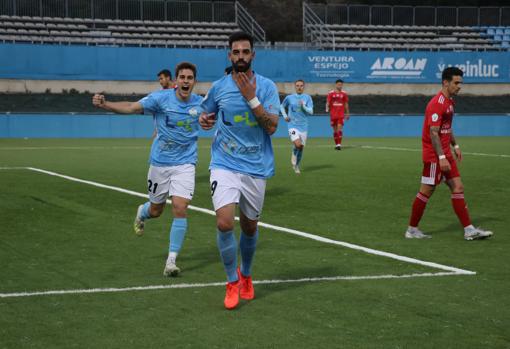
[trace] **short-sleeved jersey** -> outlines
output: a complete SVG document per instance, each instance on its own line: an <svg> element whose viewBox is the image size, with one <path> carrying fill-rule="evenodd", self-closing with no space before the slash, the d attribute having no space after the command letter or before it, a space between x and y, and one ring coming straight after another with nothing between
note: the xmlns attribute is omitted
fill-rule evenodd
<svg viewBox="0 0 510 349"><path fill-rule="evenodd" d="M430 129L431 126L436 126L440 127L439 135L443 152L448 157L452 158L452 155L450 145L452 129L452 125L454 112L454 102L452 99L448 98L440 91L437 95L430 100L426 108L422 136L422 156L424 162L438 162L438 156L435 151L431 142Z"/></svg>
<svg viewBox="0 0 510 349"><path fill-rule="evenodd" d="M213 83L202 104L203 111L216 113L217 127L211 149L211 158L210 169L224 169L239 173L247 174L259 178L268 178L274 175L274 155L270 136L258 123L251 109L246 100L241 94L232 76L230 74ZM280 106L279 95L275 84L270 80L258 74L254 74L256 81L256 95L266 111L272 114L278 115Z"/></svg>
<svg viewBox="0 0 510 349"><path fill-rule="evenodd" d="M345 105L349 99L347 93L342 91L333 90L328 93L327 98L327 103L329 107L330 113L330 117L333 119L344 117L345 109Z"/></svg>
<svg viewBox="0 0 510 349"><path fill-rule="evenodd" d="M308 128L308 116L313 114L313 102L311 97L307 94L296 94L287 95L282 103L283 108L288 109L288 117L291 119L288 123L288 129L294 128L301 132L307 132Z"/></svg>
<svg viewBox="0 0 510 349"><path fill-rule="evenodd" d="M177 98L175 89L166 89L153 92L139 101L143 108L145 114L153 113L158 136L153 140L150 156L150 164L157 166L173 166L185 164L196 164L197 157L198 119L202 97L194 94L189 97L188 101L182 101Z"/></svg>

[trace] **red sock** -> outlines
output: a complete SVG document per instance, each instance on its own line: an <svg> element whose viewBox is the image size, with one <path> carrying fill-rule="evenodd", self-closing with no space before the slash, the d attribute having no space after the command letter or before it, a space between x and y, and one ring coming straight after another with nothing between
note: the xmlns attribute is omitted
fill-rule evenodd
<svg viewBox="0 0 510 349"><path fill-rule="evenodd" d="M341 137L340 137L338 132L334 132L333 136L334 138L335 143L336 145L340 144L341 140Z"/></svg>
<svg viewBox="0 0 510 349"><path fill-rule="evenodd" d="M471 225L471 221L469 215L468 208L467 210L467 205L464 198L464 193L452 193L451 198L452 205L455 212L457 216L463 227L465 227Z"/></svg>
<svg viewBox="0 0 510 349"><path fill-rule="evenodd" d="M337 144L341 144L342 140L343 133L342 131L338 131L338 140L339 140Z"/></svg>
<svg viewBox="0 0 510 349"><path fill-rule="evenodd" d="M429 197L424 194L420 192L418 192L412 206L412 211L410 219L409 226L413 227L417 227L423 215L427 203L429 199Z"/></svg>

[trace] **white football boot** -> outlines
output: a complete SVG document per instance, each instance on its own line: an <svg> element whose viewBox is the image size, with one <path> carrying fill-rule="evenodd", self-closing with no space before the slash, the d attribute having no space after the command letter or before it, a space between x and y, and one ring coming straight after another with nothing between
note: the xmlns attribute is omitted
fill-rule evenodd
<svg viewBox="0 0 510 349"><path fill-rule="evenodd" d="M492 236L494 232L490 231L486 231L479 228L474 228L469 230L464 233L464 239L469 241L474 240L478 240L488 238Z"/></svg>
<svg viewBox="0 0 510 349"><path fill-rule="evenodd" d="M417 228L408 228L405 233L405 238L410 239L426 239L431 238L431 236L426 234L425 234Z"/></svg>
<svg viewBox="0 0 510 349"><path fill-rule="evenodd" d="M136 235L141 236L144 234L144 222L140 217L142 212L143 206L144 205L140 205L137 210L137 212L134 223L134 230Z"/></svg>

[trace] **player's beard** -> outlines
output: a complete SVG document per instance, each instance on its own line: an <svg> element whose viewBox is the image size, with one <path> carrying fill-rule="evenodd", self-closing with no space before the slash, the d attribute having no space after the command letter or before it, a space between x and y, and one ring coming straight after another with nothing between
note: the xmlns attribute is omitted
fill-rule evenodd
<svg viewBox="0 0 510 349"><path fill-rule="evenodd" d="M251 61L247 62L243 60L238 60L236 63L232 62L232 66L234 71L239 72L246 72L250 69L251 65ZM239 66L239 62L245 63Z"/></svg>

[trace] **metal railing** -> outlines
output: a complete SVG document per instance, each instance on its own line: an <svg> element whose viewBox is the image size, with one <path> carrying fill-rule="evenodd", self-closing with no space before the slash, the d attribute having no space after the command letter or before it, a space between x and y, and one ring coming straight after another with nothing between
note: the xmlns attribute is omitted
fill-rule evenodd
<svg viewBox="0 0 510 349"><path fill-rule="evenodd" d="M248 12L237 0L235 3L235 14L236 22L241 29L246 32L251 33L254 38L255 42L266 42L266 34L263 29Z"/></svg>
<svg viewBox="0 0 510 349"><path fill-rule="evenodd" d="M321 48L328 46L334 50L335 48L335 36L333 32L326 27L324 22L321 19L310 7L306 2L303 2L303 41Z"/></svg>
<svg viewBox="0 0 510 349"><path fill-rule="evenodd" d="M256 42L261 43L266 42L266 34L264 30L238 1L233 2L219 1L186 1L164 0L0 0L0 15L19 16L61 17L96 19L145 20L200 22L226 22L235 23L243 30L252 34Z"/></svg>
<svg viewBox="0 0 510 349"><path fill-rule="evenodd" d="M163 0L0 0L0 15L19 16L60 17L104 19L149 20L174 21L195 21L218 22L236 22L236 7L235 2L219 1L185 1Z"/></svg>
<svg viewBox="0 0 510 349"><path fill-rule="evenodd" d="M441 6L437 7L427 6L389 6L367 5L324 4L308 3L309 7L317 16L322 21L327 24L373 25L449 26L510 26L510 7L451 7Z"/></svg>

